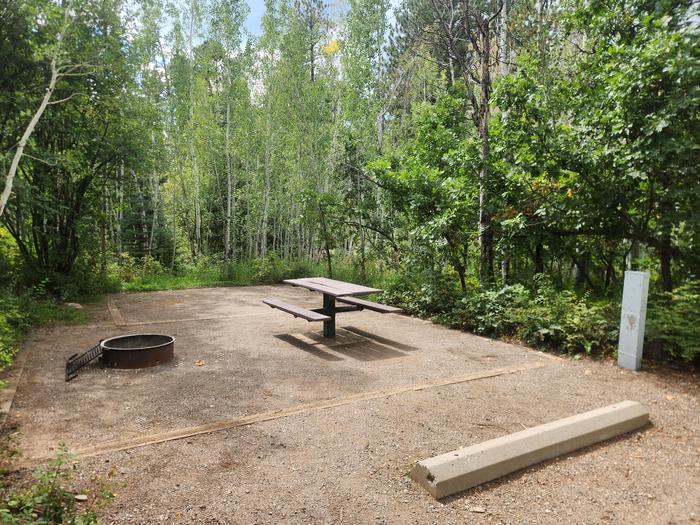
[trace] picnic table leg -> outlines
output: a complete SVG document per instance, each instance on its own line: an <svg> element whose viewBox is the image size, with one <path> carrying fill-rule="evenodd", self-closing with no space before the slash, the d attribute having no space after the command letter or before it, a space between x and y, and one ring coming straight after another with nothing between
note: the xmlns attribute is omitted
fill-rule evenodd
<svg viewBox="0 0 700 525"><path fill-rule="evenodd" d="M335 297L331 295L325 294L323 296L323 306L324 314L329 316L331 320L323 321L323 333L324 337L331 338L335 338Z"/></svg>

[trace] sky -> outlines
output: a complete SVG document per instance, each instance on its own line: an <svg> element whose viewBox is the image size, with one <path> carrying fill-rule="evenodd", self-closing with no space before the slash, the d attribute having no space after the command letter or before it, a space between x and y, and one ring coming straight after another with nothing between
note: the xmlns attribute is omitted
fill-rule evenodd
<svg viewBox="0 0 700 525"><path fill-rule="evenodd" d="M261 22L264 11L264 0L247 0L250 10L245 26L250 33L255 36L259 36L262 32L261 27ZM326 3L330 4L332 10L338 10L342 11L347 4L346 0L326 0ZM399 4L401 0L391 0L391 4L394 8Z"/></svg>
<svg viewBox="0 0 700 525"><path fill-rule="evenodd" d="M261 22L264 11L264 0L247 0L250 10L245 26L250 33L257 36L261 34Z"/></svg>

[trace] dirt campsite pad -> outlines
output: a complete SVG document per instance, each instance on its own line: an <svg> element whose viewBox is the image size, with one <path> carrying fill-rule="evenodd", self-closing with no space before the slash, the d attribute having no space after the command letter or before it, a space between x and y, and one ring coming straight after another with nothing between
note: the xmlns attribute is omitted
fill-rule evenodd
<svg viewBox="0 0 700 525"><path fill-rule="evenodd" d="M651 370L635 373L618 369L612 362L573 361L449 329L406 316L362 312L338 317L338 336L332 344L317 335L321 327L269 309L260 300L272 295L305 307L318 307L319 294L283 286L261 286L112 295L86 308L94 320L89 324L38 329L25 344L26 360L5 428L16 428L16 438L29 463L51 455L60 441L82 454L75 475L86 485L97 476L111 477L115 499L102 515L104 523L466 523L700 523L700 392L696 376ZM651 410L651 427L496 480L438 502L406 476L417 460L623 400L638 400ZM176 336L174 362L156 368L139 370L104 370L91 365L70 383L64 382L63 367L68 356L95 345L98 339L133 333L161 333Z"/></svg>

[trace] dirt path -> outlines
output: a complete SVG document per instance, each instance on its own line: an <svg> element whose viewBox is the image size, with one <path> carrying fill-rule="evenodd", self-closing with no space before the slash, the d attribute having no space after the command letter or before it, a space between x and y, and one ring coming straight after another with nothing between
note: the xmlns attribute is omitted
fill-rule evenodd
<svg viewBox="0 0 700 525"><path fill-rule="evenodd" d="M18 429L20 444L28 458L44 458L61 440L75 450L117 442L137 442L144 437L282 411L285 415L196 436L82 458L76 474L85 481L112 473L117 497L103 517L106 523L601 523L700 523L700 389L694 376L624 372L610 363L562 359L448 329L408 317L361 312L339 316L339 345L326 345L317 335L321 327L269 309L259 301L273 295L300 305L315 305L319 298L311 292L285 287L249 287L113 295L91 309L92 325L39 329L27 342L28 357L7 424ZM438 503L404 475L416 460L622 400L639 400L651 410L652 427L509 476ZM68 384L62 380L66 357L95 343L96 339L136 332L168 333L176 337L176 362L158 369L127 371L91 369ZM456 377L474 377L468 381L443 384ZM297 411L301 405L322 408ZM505 368L511 373L492 375Z"/></svg>

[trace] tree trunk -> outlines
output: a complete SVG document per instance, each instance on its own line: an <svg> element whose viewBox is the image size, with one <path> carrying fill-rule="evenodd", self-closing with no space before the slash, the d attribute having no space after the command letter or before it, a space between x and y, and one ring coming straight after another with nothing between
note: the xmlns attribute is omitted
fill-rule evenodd
<svg viewBox="0 0 700 525"><path fill-rule="evenodd" d="M506 254L501 262L501 272L502 286L506 286L510 283L511 279L511 271L510 256Z"/></svg>
<svg viewBox="0 0 700 525"><path fill-rule="evenodd" d="M227 187L226 216L225 228L224 251L225 260L229 261L233 252L235 251L235 246L232 251L231 240L231 228L233 205L233 189L234 184L232 170L232 164L230 152L230 98L227 98L226 113L225 144L225 153L227 177ZM233 258L235 259L235 252Z"/></svg>
<svg viewBox="0 0 700 525"><path fill-rule="evenodd" d="M158 224L157 224L159 201L159 180L155 166L155 160L152 169L152 178L151 182L152 186L152 217L150 233L149 237L147 254L151 256L155 238L155 234ZM153 132L152 135L152 146L155 152L155 140Z"/></svg>
<svg viewBox="0 0 700 525"><path fill-rule="evenodd" d="M311 82L315 82L315 57L314 48L313 44L312 44L309 49L310 59L310 78Z"/></svg>
<svg viewBox="0 0 700 525"><path fill-rule="evenodd" d="M193 176L195 217L194 247L195 255L202 254L201 219L199 176L197 165L197 161L194 144L195 133L194 110L194 60L195 60L193 48L194 14L192 9L190 17L189 40L188 44L191 61L189 71L189 113L190 121L189 146L191 161L191 167Z"/></svg>
<svg viewBox="0 0 700 525"><path fill-rule="evenodd" d="M638 240L632 239L630 242L630 248L628 254L626 258L626 270L636 270L640 256L640 245Z"/></svg>
<svg viewBox="0 0 700 525"><path fill-rule="evenodd" d="M458 274L461 290L463 293L467 293L466 276L466 269L463 264L459 262L455 262L453 265Z"/></svg>
<svg viewBox="0 0 700 525"><path fill-rule="evenodd" d="M383 146L384 126L384 113L385 113L383 108L381 108L377 115L376 120L377 139L376 148L377 155L381 155Z"/></svg>
<svg viewBox="0 0 700 525"><path fill-rule="evenodd" d="M172 218L172 253L171 270L175 270L176 261L177 255L177 196L177 190L175 186L173 186L172 195L173 200L172 203L173 210L172 211L173 215Z"/></svg>
<svg viewBox="0 0 700 525"><path fill-rule="evenodd" d="M604 284L606 291L612 283L616 281L616 278L614 266L614 254L611 253L609 258L606 263Z"/></svg>
<svg viewBox="0 0 700 525"><path fill-rule="evenodd" d="M101 253L100 274L103 279L105 279L107 275L107 230L108 206L106 186L104 179L103 178L102 189L102 195L103 215L100 221L101 237Z"/></svg>
<svg viewBox="0 0 700 525"><path fill-rule="evenodd" d="M184 221L185 227L185 232L188 242L190 253L194 256L196 255L196 251L190 219L189 209L189 197L184 179L183 166L182 162L177 162L178 177L183 198Z"/></svg>
<svg viewBox="0 0 700 525"><path fill-rule="evenodd" d="M534 273L539 274L544 272L543 248L543 246L541 243L537 243L535 247L534 258Z"/></svg>
<svg viewBox="0 0 700 525"><path fill-rule="evenodd" d="M51 74L50 81L43 98L36 112L30 121L20 140L12 160L9 171L6 176L4 189L0 197L0 217L4 212L5 208L11 194L14 178L27 143L47 106L48 106L56 85L59 75L55 56L50 62ZM58 39L60 45L61 36L59 33Z"/></svg>
<svg viewBox="0 0 700 525"><path fill-rule="evenodd" d="M574 276L574 285L577 289L581 287L586 283L587 263L587 257L585 253L579 256L574 258L574 266L573 270Z"/></svg>
<svg viewBox="0 0 700 525"><path fill-rule="evenodd" d="M320 219L322 230L324 237L324 249L326 256L327 263L328 273L329 278L333 278L332 265L331 253L330 248L329 233L327 227L323 206L320 206Z"/></svg>
<svg viewBox="0 0 700 525"><path fill-rule="evenodd" d="M479 245L480 249L479 272L481 284L491 284L494 278L493 269L493 241L492 220L489 199L489 132L488 125L491 84L489 64L491 42L488 19L484 18L481 34L482 49L480 55L480 73L481 91L478 122L479 126L479 134L481 142L481 168L479 178Z"/></svg>
<svg viewBox="0 0 700 525"><path fill-rule="evenodd" d="M145 208L145 204L144 191L141 187L135 171L132 168L131 172L134 183L134 187L138 193L137 197L140 205L141 225L140 224L141 232L140 246L143 256L147 255L148 245L148 230L146 213ZM146 261L144 258L144 274L145 272L145 265Z"/></svg>
<svg viewBox="0 0 700 525"><path fill-rule="evenodd" d="M197 160L194 147L193 130L190 136L189 146L192 165L194 188L194 195L193 195L195 211L195 228L194 235L195 239L194 246L195 254L198 255L202 253L201 228L201 211L199 195L200 193L198 168L197 167Z"/></svg>
<svg viewBox="0 0 700 525"><path fill-rule="evenodd" d="M663 290L667 292L673 292L672 265L672 250L670 238L664 238L659 250L660 264L660 269L662 285Z"/></svg>
<svg viewBox="0 0 700 525"><path fill-rule="evenodd" d="M116 222L116 226L117 246L116 244L117 258L120 264L122 260L123 246L122 230L123 218L124 177L124 163L122 162L120 166L120 171L117 189L118 206Z"/></svg>
<svg viewBox="0 0 700 525"><path fill-rule="evenodd" d="M508 25L508 0L504 0L500 14L499 31L499 67L501 76L509 73L508 54L508 41L507 37Z"/></svg>
<svg viewBox="0 0 700 525"><path fill-rule="evenodd" d="M264 166L264 182L263 205L263 212L261 225L260 242L260 251L262 256L265 256L267 249L267 237L268 219L269 207L270 185L271 155L272 142L271 121L270 109L268 110L267 127Z"/></svg>

